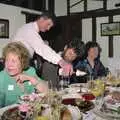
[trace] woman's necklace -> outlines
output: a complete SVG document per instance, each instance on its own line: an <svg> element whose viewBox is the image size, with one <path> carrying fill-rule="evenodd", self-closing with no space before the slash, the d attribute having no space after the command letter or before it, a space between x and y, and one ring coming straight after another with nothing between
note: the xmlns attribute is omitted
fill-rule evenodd
<svg viewBox="0 0 120 120"><path fill-rule="evenodd" d="M94 65L94 60L93 60L89 58L87 58L89 63L93 70L95 63Z"/></svg>

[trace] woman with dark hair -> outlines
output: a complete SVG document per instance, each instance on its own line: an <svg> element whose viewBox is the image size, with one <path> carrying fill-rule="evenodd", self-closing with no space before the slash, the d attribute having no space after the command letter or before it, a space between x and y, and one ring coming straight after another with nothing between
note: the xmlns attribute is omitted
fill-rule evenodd
<svg viewBox="0 0 120 120"><path fill-rule="evenodd" d="M89 76L93 77L93 79L95 79L99 77L106 76L106 70L101 61L100 60L100 55L101 49L98 43L96 42L88 41L90 42L86 43L86 49L85 47L86 51L85 58L83 61L79 61L76 66L76 67L74 68L79 69L88 73Z"/></svg>
<svg viewBox="0 0 120 120"><path fill-rule="evenodd" d="M63 52L60 53L63 58L67 63L71 63L73 66L74 69L74 64L76 63L74 63L77 57L82 57L84 53L84 50L85 46L83 42L78 38L76 38L74 39L68 43L65 47ZM53 81L52 82L54 88L55 86L55 88L59 86L59 78L60 80L58 73L59 70L57 69L59 69L58 66L55 66L47 62L46 61L43 65L42 77L46 80L50 81L49 80ZM67 80L67 77L65 77L65 80Z"/></svg>

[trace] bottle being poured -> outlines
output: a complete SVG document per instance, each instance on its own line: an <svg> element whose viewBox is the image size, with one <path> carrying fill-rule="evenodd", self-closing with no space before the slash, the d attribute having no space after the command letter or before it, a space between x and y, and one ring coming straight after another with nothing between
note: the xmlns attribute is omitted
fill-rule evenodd
<svg viewBox="0 0 120 120"><path fill-rule="evenodd" d="M83 76L87 74L87 73L78 69L72 73L75 74L77 76ZM61 67L59 70L59 75L62 76L63 76L64 72L63 74L63 69Z"/></svg>

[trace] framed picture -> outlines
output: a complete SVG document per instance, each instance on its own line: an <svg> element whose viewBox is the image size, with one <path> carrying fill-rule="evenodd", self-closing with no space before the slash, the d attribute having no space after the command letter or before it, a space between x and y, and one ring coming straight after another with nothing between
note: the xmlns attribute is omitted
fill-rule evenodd
<svg viewBox="0 0 120 120"><path fill-rule="evenodd" d="M0 38L9 38L9 20L1 19L0 20Z"/></svg>
<svg viewBox="0 0 120 120"><path fill-rule="evenodd" d="M107 36L120 35L120 22L115 22L111 23L101 23L101 36Z"/></svg>

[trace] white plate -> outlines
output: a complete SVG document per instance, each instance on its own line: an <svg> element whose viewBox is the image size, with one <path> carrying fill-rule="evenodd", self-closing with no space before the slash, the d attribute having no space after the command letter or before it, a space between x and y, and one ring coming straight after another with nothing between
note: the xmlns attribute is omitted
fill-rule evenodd
<svg viewBox="0 0 120 120"><path fill-rule="evenodd" d="M108 102L107 101L111 99L112 99L110 95L107 96L103 98L105 99L101 100L98 100L99 104L98 103L97 105L95 100L95 108L93 110L94 113L102 117L103 118L104 118L108 120L114 120L114 118L120 120L120 114L115 113L113 114L109 112L104 111L106 112L101 111L101 105L105 102L106 105L108 109L112 109L117 110L118 106L120 106L120 103L116 104L118 103L112 104Z"/></svg>
<svg viewBox="0 0 120 120"><path fill-rule="evenodd" d="M120 120L120 115L117 115L104 112L100 111L100 108L99 110L96 106L92 111L97 115L101 117L106 119L107 120L115 120L113 119L117 120Z"/></svg>
<svg viewBox="0 0 120 120"><path fill-rule="evenodd" d="M120 87L116 87L108 86L107 89L108 90L111 92L115 91L119 91L120 93Z"/></svg>
<svg viewBox="0 0 120 120"><path fill-rule="evenodd" d="M82 119L82 115L78 107L76 106L68 105L67 107L70 112L72 116L72 120L81 120Z"/></svg>
<svg viewBox="0 0 120 120"><path fill-rule="evenodd" d="M72 88L67 88L63 90L67 93L76 93L80 91L81 90L77 87L72 87L74 88L70 87Z"/></svg>
<svg viewBox="0 0 120 120"><path fill-rule="evenodd" d="M62 96L62 99L66 99L73 98L77 98L82 99L82 96L80 94L76 93L74 94L67 94Z"/></svg>
<svg viewBox="0 0 120 120"><path fill-rule="evenodd" d="M120 106L120 103L113 99L112 100L112 96L110 95L109 95L105 97L104 100L108 108L115 109L119 108L117 107ZM109 101L110 100L112 101L116 104L113 104L107 101Z"/></svg>
<svg viewBox="0 0 120 120"><path fill-rule="evenodd" d="M73 84L70 84L69 87L86 87L88 85L85 83L77 83Z"/></svg>

